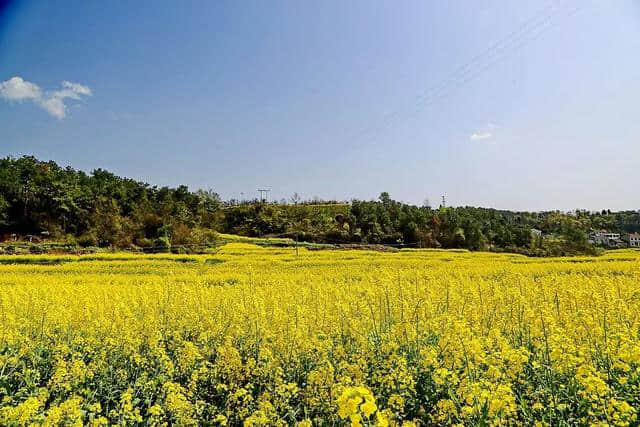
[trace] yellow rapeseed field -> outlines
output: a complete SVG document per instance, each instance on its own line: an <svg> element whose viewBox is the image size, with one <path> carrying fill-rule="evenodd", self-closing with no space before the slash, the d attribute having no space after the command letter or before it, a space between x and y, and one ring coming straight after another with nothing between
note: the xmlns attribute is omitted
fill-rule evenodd
<svg viewBox="0 0 640 427"><path fill-rule="evenodd" d="M636 425L640 403L640 251L616 251L597 258L533 259L515 255L425 250L410 250L391 253L360 251L316 251L264 248L242 243L227 244L215 255L120 255L0 257L0 425L299 425L303 426L364 425Z"/></svg>

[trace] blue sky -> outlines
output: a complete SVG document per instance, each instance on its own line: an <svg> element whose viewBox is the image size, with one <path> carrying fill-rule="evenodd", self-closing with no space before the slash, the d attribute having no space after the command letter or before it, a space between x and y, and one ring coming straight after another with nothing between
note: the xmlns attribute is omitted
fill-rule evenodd
<svg viewBox="0 0 640 427"><path fill-rule="evenodd" d="M272 188L272 197L281 198L298 191L304 198L375 198L383 190L400 200L421 204L426 197L435 205L445 193L449 204L532 210L585 208L640 209L640 54L640 3L634 0L608 2L571 0L528 2L494 1L333 1L301 2L147 1L35 1L11 2L0 13L0 86L0 156L30 154L88 171L100 167L153 184L215 189L224 197L257 196L256 188Z"/></svg>

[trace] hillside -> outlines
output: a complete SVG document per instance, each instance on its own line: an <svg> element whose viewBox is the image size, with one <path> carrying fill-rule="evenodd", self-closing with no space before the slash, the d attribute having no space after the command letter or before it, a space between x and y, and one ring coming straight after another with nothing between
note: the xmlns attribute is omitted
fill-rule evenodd
<svg viewBox="0 0 640 427"><path fill-rule="evenodd" d="M353 200L349 203L309 203L281 204L253 202L237 205L226 203L212 190L190 191L186 186L158 187L127 178L120 177L101 169L86 173L69 167L63 168L51 161L40 161L32 156L0 159L0 230L4 240L44 240L85 247L146 248L163 251L175 247L185 251L196 251L216 245L222 239L219 233L255 238L268 237L327 244L384 245L396 247L451 248L515 252L531 255L595 254L597 250L586 240L589 230L607 230L620 233L640 231L640 215L638 211L616 212L519 212L473 207L443 207L436 209L426 206L415 206L395 201L385 192L375 201Z"/></svg>

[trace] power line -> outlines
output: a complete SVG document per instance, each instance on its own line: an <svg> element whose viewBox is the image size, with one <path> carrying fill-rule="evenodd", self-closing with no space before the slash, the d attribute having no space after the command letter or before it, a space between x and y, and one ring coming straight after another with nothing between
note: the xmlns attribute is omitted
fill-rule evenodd
<svg viewBox="0 0 640 427"><path fill-rule="evenodd" d="M553 2L548 7L537 13L516 29L500 40L496 42L464 64L453 71L450 76L435 86L429 88L421 95L417 97L412 107L408 109L399 109L387 114L373 125L356 134L353 138L360 139L367 135L387 128L395 122L403 120L402 115L409 109L409 113L404 116L404 120L436 102L447 97L457 89L475 79L498 62L505 59L515 50L536 39L557 24L561 17L570 17L577 13L585 5L581 2L578 7L567 10Z"/></svg>

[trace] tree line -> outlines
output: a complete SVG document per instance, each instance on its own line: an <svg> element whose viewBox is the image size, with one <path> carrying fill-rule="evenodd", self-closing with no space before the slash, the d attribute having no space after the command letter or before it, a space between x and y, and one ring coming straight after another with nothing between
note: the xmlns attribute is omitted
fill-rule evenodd
<svg viewBox="0 0 640 427"><path fill-rule="evenodd" d="M543 212L520 212L474 207L443 207L417 206L393 200L388 193L382 193L376 201L353 200L349 203L299 203L298 196L293 203L283 204L253 202L230 206L211 190L190 191L186 186L171 187L156 187L100 169L88 173L68 167L64 168L52 161L41 161L31 156L17 158L8 157L0 160L0 231L6 238L12 234L46 236L50 239L70 241L82 246L143 247L160 247L215 244L216 231L254 237L276 236L294 238L310 242L341 244L381 244L401 247L454 248L517 252L537 256L585 253L596 253L586 238L589 231L602 229L621 233L640 231L640 211L613 212L607 211L594 212L579 210L569 213L557 211Z"/></svg>
<svg viewBox="0 0 640 427"><path fill-rule="evenodd" d="M578 211L574 213L552 212L522 212L472 207L445 207L435 208L411 205L393 200L388 193L382 193L377 201L354 200L343 208L327 206L306 206L250 204L227 210L218 227L224 232L258 237L274 235L315 242L330 243L378 244L402 247L429 248L458 248L474 250L506 251L538 256L578 254L595 254L597 249L588 242L588 231L592 229L604 229L622 232L640 230L640 213L635 211L625 212L596 212Z"/></svg>
<svg viewBox="0 0 640 427"><path fill-rule="evenodd" d="M165 245L211 241L221 202L219 196L212 191L199 190L193 193L185 185L174 188L152 186L132 179L119 177L103 169L94 170L89 174L69 167L63 168L52 161L41 161L31 156L16 158L8 157L0 160L0 229L4 234L37 235L44 233L52 238L74 240L82 246L113 246L117 247Z"/></svg>

